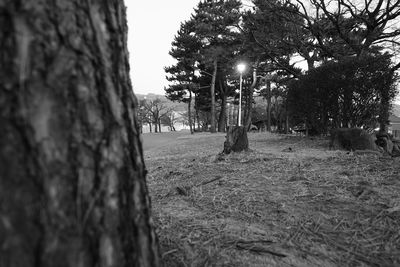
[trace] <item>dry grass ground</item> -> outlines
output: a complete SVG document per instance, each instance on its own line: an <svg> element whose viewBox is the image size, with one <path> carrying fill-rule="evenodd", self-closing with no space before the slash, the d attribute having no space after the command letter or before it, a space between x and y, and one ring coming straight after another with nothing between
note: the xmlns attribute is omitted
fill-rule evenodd
<svg viewBox="0 0 400 267"><path fill-rule="evenodd" d="M269 135L265 133L248 134L251 151L222 157L216 155L223 150L224 134L214 134L182 135L165 145L145 150L146 165L149 171L148 181L152 202L154 219L157 226L165 266L400 266L400 158L395 159L373 155L356 155L342 151L328 151L328 140L289 136Z"/></svg>

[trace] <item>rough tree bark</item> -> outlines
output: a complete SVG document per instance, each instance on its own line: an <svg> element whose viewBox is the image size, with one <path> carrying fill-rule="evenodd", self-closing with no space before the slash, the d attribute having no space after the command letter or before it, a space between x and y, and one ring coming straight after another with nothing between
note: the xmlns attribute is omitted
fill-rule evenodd
<svg viewBox="0 0 400 267"><path fill-rule="evenodd" d="M137 101L133 94L129 76L128 53L126 45L127 27L123 1L115 0L23 1L1 0L0 8L0 134L0 266L16 267L35 266L108 266L159 266L157 243L150 216L150 204L145 178L146 173L139 136L139 124L136 116Z"/></svg>
<svg viewBox="0 0 400 267"><path fill-rule="evenodd" d="M228 129L226 137L226 141L224 143L224 148L222 153L225 154L229 154L233 151L234 152L240 152L248 149L248 143L247 130L245 126L229 126Z"/></svg>

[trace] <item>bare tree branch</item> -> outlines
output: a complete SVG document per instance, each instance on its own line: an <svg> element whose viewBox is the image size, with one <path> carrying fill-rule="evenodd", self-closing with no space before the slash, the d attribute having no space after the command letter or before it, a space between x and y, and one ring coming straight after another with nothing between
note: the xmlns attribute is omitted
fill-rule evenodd
<svg viewBox="0 0 400 267"><path fill-rule="evenodd" d="M297 73L292 69L287 66L284 65L279 62L275 57L270 54L269 49L260 42L255 36L253 32L251 32L252 37L256 44L263 48L268 58L284 70L293 75L293 76L298 78L299 77Z"/></svg>

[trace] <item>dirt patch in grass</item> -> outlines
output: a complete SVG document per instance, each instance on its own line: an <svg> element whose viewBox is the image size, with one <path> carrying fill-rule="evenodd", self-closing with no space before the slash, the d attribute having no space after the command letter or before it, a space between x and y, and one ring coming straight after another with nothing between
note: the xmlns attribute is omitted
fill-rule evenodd
<svg viewBox="0 0 400 267"><path fill-rule="evenodd" d="M373 155L356 155L342 151L328 151L328 140L257 133L248 135L251 151L221 157L217 154L222 151L224 135L199 134L192 136L183 136L161 148L145 151L146 162L149 173L148 178L149 189L152 199L153 213L158 232L165 266L400 266L400 158L395 159Z"/></svg>

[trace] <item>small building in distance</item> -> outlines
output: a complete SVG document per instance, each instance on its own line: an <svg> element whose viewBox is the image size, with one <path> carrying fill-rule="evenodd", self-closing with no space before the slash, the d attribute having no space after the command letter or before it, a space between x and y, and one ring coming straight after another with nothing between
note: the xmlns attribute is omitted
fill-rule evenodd
<svg viewBox="0 0 400 267"><path fill-rule="evenodd" d="M400 117L398 117L394 115L390 115L389 118L389 123L388 132L393 135L394 138L396 139L400 139Z"/></svg>

